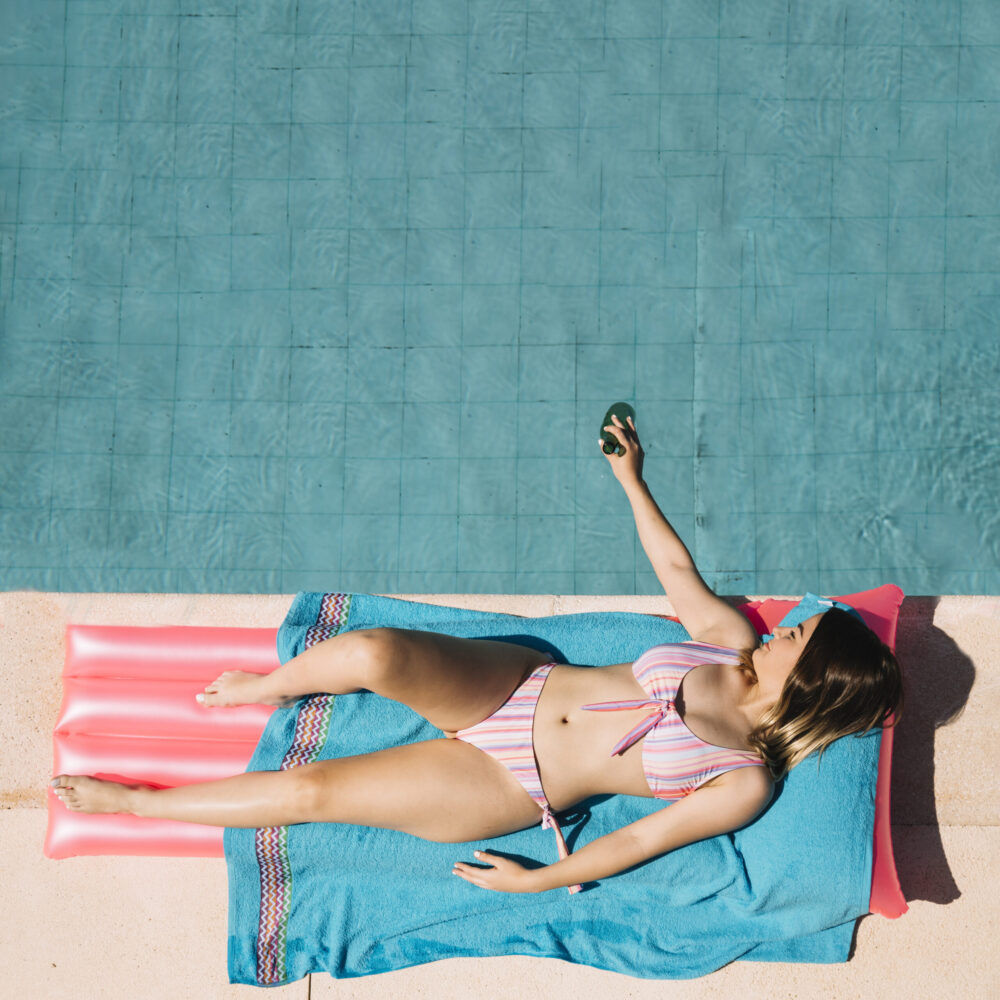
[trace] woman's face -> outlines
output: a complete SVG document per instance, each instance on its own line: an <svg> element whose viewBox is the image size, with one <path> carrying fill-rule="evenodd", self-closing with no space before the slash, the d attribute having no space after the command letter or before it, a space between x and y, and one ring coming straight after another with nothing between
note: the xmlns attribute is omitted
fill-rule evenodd
<svg viewBox="0 0 1000 1000"><path fill-rule="evenodd" d="M821 612L795 626L785 627L779 626L774 629L773 638L767 643L753 651L752 658L759 685L776 693L780 693L785 681L794 668L819 622L822 616Z"/></svg>

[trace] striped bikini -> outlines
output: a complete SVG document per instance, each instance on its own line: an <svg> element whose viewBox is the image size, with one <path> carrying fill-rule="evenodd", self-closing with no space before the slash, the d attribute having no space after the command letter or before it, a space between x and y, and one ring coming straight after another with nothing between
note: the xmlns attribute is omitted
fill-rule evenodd
<svg viewBox="0 0 1000 1000"><path fill-rule="evenodd" d="M621 753L645 735L642 751L643 770L651 791L656 798L672 801L682 798L721 773L746 766L765 766L756 753L711 744L698 737L687 727L674 706L677 693L687 672L697 666L708 663L739 664L739 654L730 648L699 642L689 642L656 646L644 653L633 665L633 674L650 697L646 699L596 703L582 706L586 710L603 711L646 708L649 714L616 744L610 755Z"/></svg>
<svg viewBox="0 0 1000 1000"><path fill-rule="evenodd" d="M633 663L633 674L649 696L645 699L592 703L580 707L590 711L649 710L646 716L616 744L610 756L622 753L643 737L642 756L644 775L654 797L671 801L680 799L714 777L733 769L764 764L756 754L706 743L688 729L675 708L675 698L687 671L706 663L738 664L739 654L730 648L695 641L655 646ZM542 810L542 827L554 829L560 859L569 855L565 840L544 793L532 745L532 727L536 705L544 683L555 662L538 666L501 708L484 721L456 733L456 737L477 746L506 766ZM571 893L580 891L580 885L568 887Z"/></svg>

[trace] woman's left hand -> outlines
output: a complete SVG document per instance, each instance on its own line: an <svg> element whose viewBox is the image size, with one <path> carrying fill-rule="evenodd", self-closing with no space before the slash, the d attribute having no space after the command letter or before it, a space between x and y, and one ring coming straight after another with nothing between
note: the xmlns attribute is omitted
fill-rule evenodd
<svg viewBox="0 0 1000 1000"><path fill-rule="evenodd" d="M508 892L529 892L536 891L531 884L532 871L514 861L485 852L475 851L474 855L478 861L494 866L490 868L481 868L460 862L455 863L453 873L482 888Z"/></svg>
<svg viewBox="0 0 1000 1000"><path fill-rule="evenodd" d="M601 429L613 434L624 454L619 456L616 449L605 456L610 464L613 474L625 489L641 481L644 455L632 417L628 417L628 423L624 424L617 415L612 415L612 424ZM597 443L603 447L603 440L599 438Z"/></svg>

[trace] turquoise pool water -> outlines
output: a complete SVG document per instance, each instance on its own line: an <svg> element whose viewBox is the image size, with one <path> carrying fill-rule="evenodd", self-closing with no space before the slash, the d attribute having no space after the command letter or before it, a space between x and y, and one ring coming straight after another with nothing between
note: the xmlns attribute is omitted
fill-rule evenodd
<svg viewBox="0 0 1000 1000"><path fill-rule="evenodd" d="M992 0L683 0L556 4L521 0L363 2L11 1L0 6L0 565L4 589L266 592L321 588L378 592L658 593L660 588L636 538L629 507L596 443L601 415L618 398L634 403L653 493L719 593L847 592L892 580L911 593L1000 593L1000 214L1000 5Z"/></svg>

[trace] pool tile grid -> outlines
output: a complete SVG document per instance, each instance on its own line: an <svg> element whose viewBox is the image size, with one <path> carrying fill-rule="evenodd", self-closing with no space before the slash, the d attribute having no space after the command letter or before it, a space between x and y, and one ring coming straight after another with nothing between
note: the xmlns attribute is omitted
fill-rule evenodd
<svg viewBox="0 0 1000 1000"><path fill-rule="evenodd" d="M425 3L411 7L276 4L250 12L231 4L12 4L0 69L8 86L0 157L0 415L2 422L0 509L8 585L76 589L288 590L310 586L412 591L653 592L658 588L590 428L614 397L637 403L651 486L715 586L734 592L853 588L890 579L924 592L990 592L997 584L997 493L995 272L999 15L988 2L954 4L603 4L570 13Z"/></svg>

